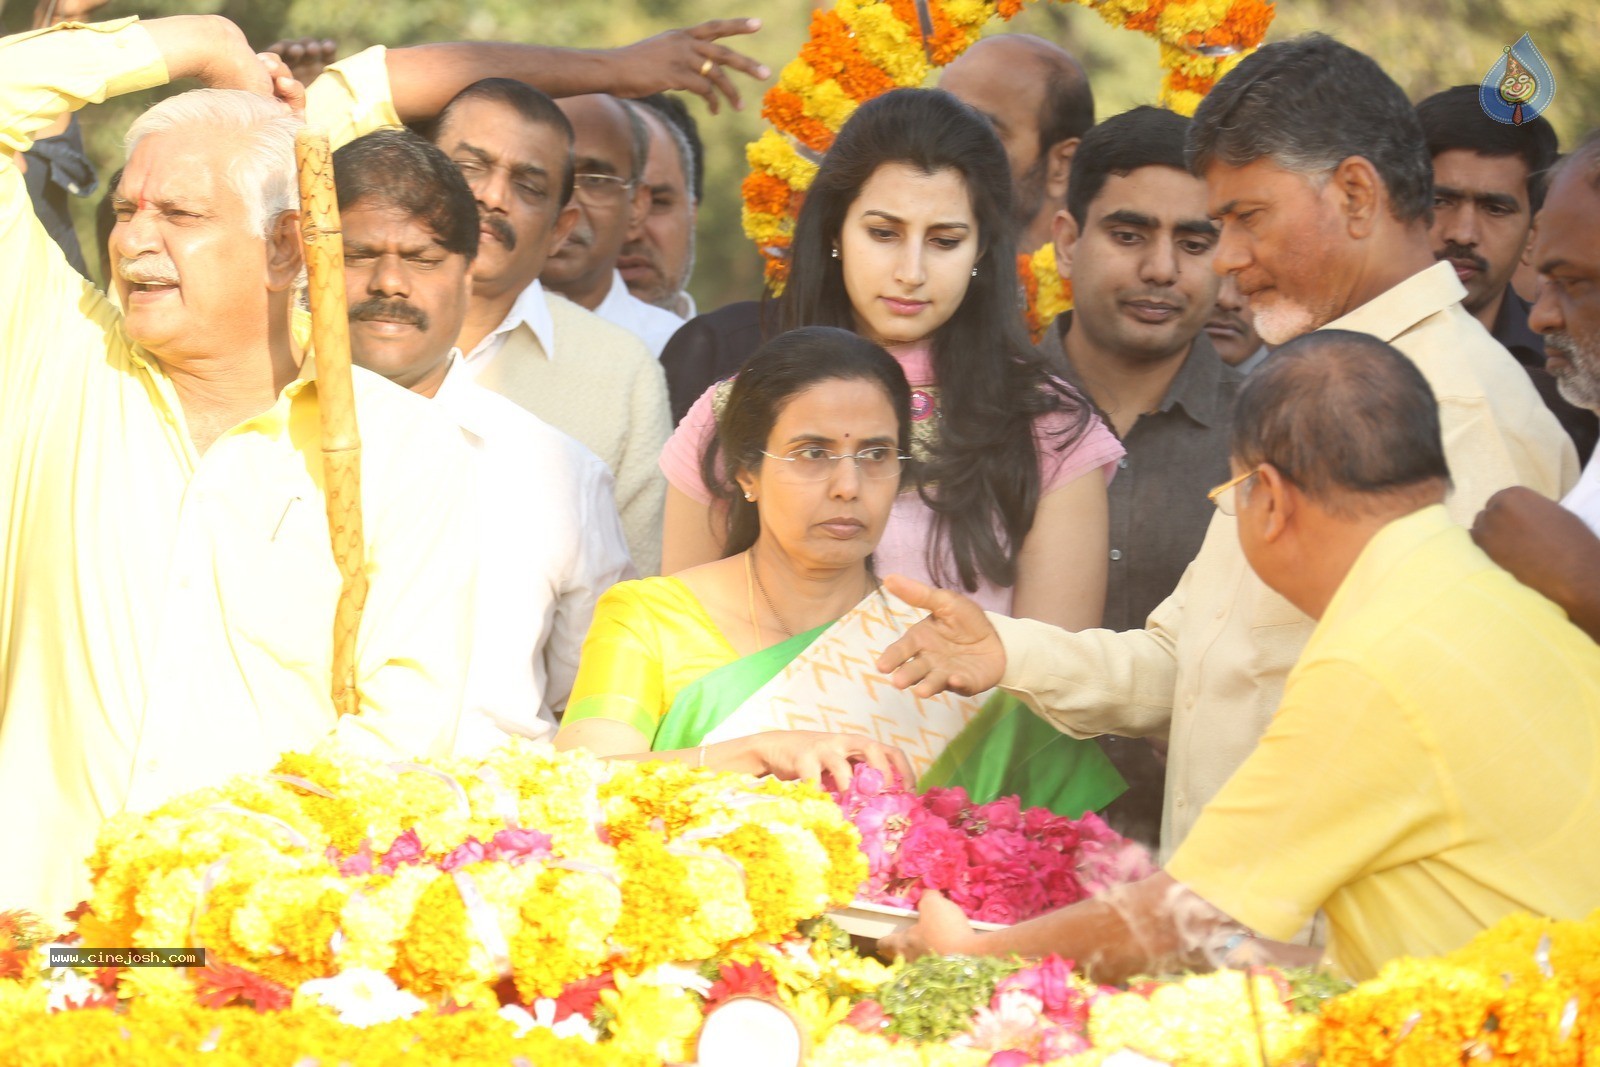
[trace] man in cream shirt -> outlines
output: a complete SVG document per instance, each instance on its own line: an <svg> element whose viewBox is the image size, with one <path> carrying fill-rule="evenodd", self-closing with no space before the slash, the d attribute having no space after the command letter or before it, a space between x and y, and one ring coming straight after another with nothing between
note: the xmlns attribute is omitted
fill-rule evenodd
<svg viewBox="0 0 1600 1067"><path fill-rule="evenodd" d="M1367 333L1393 344L1420 369L1438 401L1445 450L1456 484L1445 506L1453 521L1467 525L1491 493L1519 483L1553 498L1570 488L1579 474L1575 450L1514 359L1459 305L1464 291L1449 265L1433 259L1426 221L1431 198L1431 166L1414 112L1404 94L1370 59L1322 35L1268 45L1238 65L1200 105L1189 139L1191 167L1207 180L1213 216L1222 226L1213 268L1236 277L1255 314L1258 332L1271 345L1323 326ZM879 667L919 693L1005 685L1066 733L1169 737L1169 760L1161 843L1163 860L1181 844L1205 805L1252 752L1279 703L1287 674L1310 636L1313 621L1253 575L1239 546L1234 519L1218 514L1175 592L1153 612L1143 630L1066 632L1028 620L990 619L1005 647L1004 657L976 655L981 630L953 593L907 590L934 615L885 652ZM1335 92L1346 104L1333 114L1319 104Z"/></svg>
<svg viewBox="0 0 1600 1067"><path fill-rule="evenodd" d="M612 583L635 576L611 495L611 475L594 454L512 402L471 383L454 343L469 303L472 264L478 247L479 218L471 190L455 165L433 145L407 130L383 129L354 140L335 152L334 164L343 231L353 360L422 397L428 397L460 427L472 449L481 509L476 637L472 648L458 752L483 752L511 733L538 738L551 734L575 678L580 649L598 598Z"/></svg>

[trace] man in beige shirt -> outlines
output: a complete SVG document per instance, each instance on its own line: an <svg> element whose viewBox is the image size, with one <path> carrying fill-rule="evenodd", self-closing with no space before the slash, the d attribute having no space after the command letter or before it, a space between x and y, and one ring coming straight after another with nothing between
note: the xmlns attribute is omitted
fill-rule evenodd
<svg viewBox="0 0 1600 1067"><path fill-rule="evenodd" d="M1190 166L1207 180L1212 214L1222 227L1213 269L1236 277L1255 314L1259 333L1271 345L1323 326L1369 333L1394 345L1416 364L1435 394L1454 491L1445 504L1452 519L1466 525L1492 493L1515 483L1558 497L1577 480L1576 452L1515 361L1460 304L1464 291L1448 264L1434 262L1427 232L1432 170L1415 114L1401 89L1368 58L1322 35L1266 46L1229 74L1199 107L1190 136ZM1182 842L1201 810L1253 750L1279 704L1286 676L1312 631L1312 620L1256 578L1239 548L1234 519L1218 514L1175 592L1153 612L1143 630L1068 632L1027 620L984 618L955 594L892 579L890 589L933 614L884 654L878 666L920 694L1004 685L1067 734L1169 737L1169 760L1161 841L1163 860ZM1321 103L1334 97L1344 104L1332 114Z"/></svg>

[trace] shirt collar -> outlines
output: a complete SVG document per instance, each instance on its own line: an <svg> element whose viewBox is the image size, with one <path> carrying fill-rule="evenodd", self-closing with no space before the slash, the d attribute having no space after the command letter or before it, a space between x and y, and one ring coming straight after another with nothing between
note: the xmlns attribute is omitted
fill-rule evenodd
<svg viewBox="0 0 1600 1067"><path fill-rule="evenodd" d="M536 278L520 293L500 325L480 342L466 359L475 360L496 338L513 331L519 326L526 326L538 341L547 359L553 359L555 354L555 332L553 320L540 281Z"/></svg>
<svg viewBox="0 0 1600 1067"><path fill-rule="evenodd" d="M1416 273L1343 316L1327 324L1324 329L1339 329L1369 334L1390 343L1427 318L1459 303L1466 293L1449 261L1441 261Z"/></svg>
<svg viewBox="0 0 1600 1067"><path fill-rule="evenodd" d="M631 295L628 291L619 270L614 269L612 284L603 300L594 308L594 313L604 318L622 312L627 300Z"/></svg>
<svg viewBox="0 0 1600 1067"><path fill-rule="evenodd" d="M1217 425L1228 414L1225 405L1221 403L1218 387L1227 368L1202 329L1193 339L1189 352L1173 379L1157 411L1165 413L1179 406L1194 421L1205 427ZM1058 316L1037 347L1055 369L1092 404L1090 395L1066 355L1065 336L1073 315L1070 311ZM1102 412L1101 416L1109 428L1112 421Z"/></svg>
<svg viewBox="0 0 1600 1067"><path fill-rule="evenodd" d="M484 417L482 408L474 399L481 394L482 388L474 383L472 372L467 369L465 360L459 348L452 348L450 355L450 364L433 398L445 415L468 435L481 441L487 440L491 435L491 427Z"/></svg>
<svg viewBox="0 0 1600 1067"><path fill-rule="evenodd" d="M1530 306L1508 285L1490 334L1525 365L1543 366L1545 355L1544 338L1530 327L1528 320Z"/></svg>
<svg viewBox="0 0 1600 1067"><path fill-rule="evenodd" d="M1332 598L1317 625L1317 633L1336 632L1343 617L1357 611L1370 600L1375 591L1390 585L1397 580L1396 571L1405 566L1408 559L1427 542L1439 536L1460 531L1443 505L1428 506L1392 521L1377 532L1362 550Z"/></svg>

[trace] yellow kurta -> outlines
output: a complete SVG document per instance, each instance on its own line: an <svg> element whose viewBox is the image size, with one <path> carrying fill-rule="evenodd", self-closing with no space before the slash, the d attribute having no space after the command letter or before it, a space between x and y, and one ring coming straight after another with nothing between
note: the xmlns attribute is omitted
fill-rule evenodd
<svg viewBox="0 0 1600 1067"><path fill-rule="evenodd" d="M1600 649L1555 607L1493 564L1439 506L1394 521L1374 537L1345 578L1288 679L1283 702L1259 746L1208 807L1167 867L1170 874L1234 918L1271 937L1287 938L1320 906L1331 922L1330 953L1352 978L1367 978L1391 957L1448 953L1507 914L1522 910L1572 921L1587 916L1600 902Z"/></svg>
<svg viewBox="0 0 1600 1067"><path fill-rule="evenodd" d="M125 807L148 808L177 793L270 765L281 750L311 745L330 730L379 753L445 752L453 737L463 683L475 567L470 466L461 436L426 401L358 369L354 380L364 453L363 496L371 589L356 651L361 714L337 722L329 695L333 616L339 585L325 524L316 383L292 382L269 411L228 431L201 456L194 451L174 387L158 363L123 334L119 309L72 271L36 220L10 152L28 148L32 133L78 105L166 81L165 67L147 32L127 20L0 40L0 508L0 907L33 907L53 919L87 890L86 858L101 820Z"/></svg>

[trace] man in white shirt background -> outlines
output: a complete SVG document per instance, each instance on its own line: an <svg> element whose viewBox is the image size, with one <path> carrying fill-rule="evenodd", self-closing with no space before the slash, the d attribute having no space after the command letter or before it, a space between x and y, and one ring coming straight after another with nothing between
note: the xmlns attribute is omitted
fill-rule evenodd
<svg viewBox="0 0 1600 1067"><path fill-rule="evenodd" d="M434 143L457 165L471 190L479 211L480 252L472 267L473 294L458 341L473 382L511 400L586 446L606 463L615 481L614 496L632 558L642 574L654 574L659 565L665 483L655 462L671 430L664 374L638 337L542 287L538 278L554 248L577 222L581 211L575 206L572 126L549 96L519 81L492 77L467 86L446 105L435 126Z"/></svg>
<svg viewBox="0 0 1600 1067"><path fill-rule="evenodd" d="M457 751L484 751L510 732L536 737L550 733L575 677L578 655L597 597L613 583L634 575L612 497L612 479L603 462L578 443L504 398L471 383L454 342L468 309L472 264L480 243L479 218L471 188L448 156L408 130L384 129L348 143L334 155L343 228L353 361L433 401L459 426L472 451L481 515L478 543L460 546L462 552L478 552L477 623Z"/></svg>
<svg viewBox="0 0 1600 1067"><path fill-rule="evenodd" d="M695 121L681 100L660 92L628 104L643 121L648 132L648 154L641 179L649 195L647 210L624 244L617 266L631 295L686 320L698 314L695 302L687 287L695 263L695 231L703 182L703 148Z"/></svg>
<svg viewBox="0 0 1600 1067"><path fill-rule="evenodd" d="M1600 413L1600 130L1596 130L1551 171L1547 196L1535 221L1529 259L1538 272L1540 294L1528 314L1528 325L1544 336L1548 368L1567 402ZM1566 610L1571 620L1600 642L1600 457L1591 457L1575 487L1558 503L1530 490L1516 486L1493 495L1473 525L1473 537L1501 567Z"/></svg>
<svg viewBox="0 0 1600 1067"><path fill-rule="evenodd" d="M545 286L639 337L656 358L682 322L676 315L646 303L630 293L617 266L627 236L642 222L649 206L650 191L642 179L649 150L649 133L638 115L620 100L602 93L564 98L556 102L571 124L574 136L576 222L550 257L540 278Z"/></svg>

